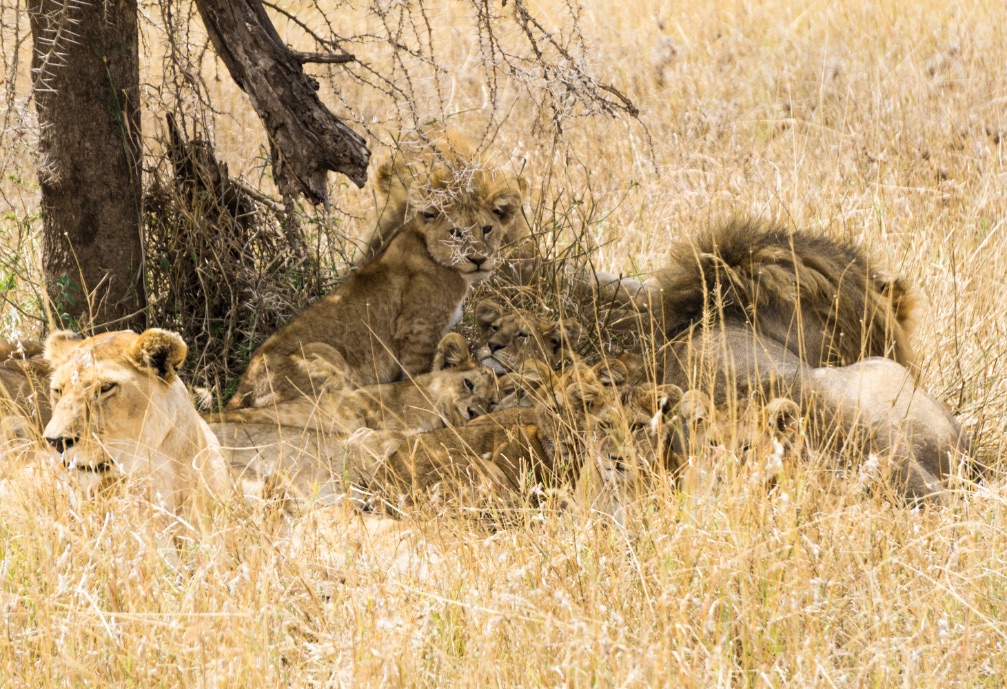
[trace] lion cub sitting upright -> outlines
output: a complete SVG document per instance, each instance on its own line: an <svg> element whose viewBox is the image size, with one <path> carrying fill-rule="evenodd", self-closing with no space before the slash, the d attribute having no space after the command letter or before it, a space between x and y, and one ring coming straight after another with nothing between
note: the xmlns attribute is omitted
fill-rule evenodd
<svg viewBox="0 0 1007 689"><path fill-rule="evenodd" d="M463 175L439 175L422 184L414 180L408 189L404 223L374 259L362 267L333 293L314 304L268 339L255 353L228 408L261 407L313 393L311 380L297 360L308 344L314 356L324 355L333 368L344 372L347 384L371 386L430 371L437 343L458 318L464 298L471 284L487 278L495 267L501 240L520 213L523 192L517 183L508 183L485 169L470 169Z"/></svg>

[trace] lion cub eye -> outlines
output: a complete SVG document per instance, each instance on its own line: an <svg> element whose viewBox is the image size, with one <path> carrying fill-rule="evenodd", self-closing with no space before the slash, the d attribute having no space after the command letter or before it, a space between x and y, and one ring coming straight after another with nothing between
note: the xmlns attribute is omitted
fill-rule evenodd
<svg viewBox="0 0 1007 689"><path fill-rule="evenodd" d="M492 225L487 225L482 228L483 235L486 236L490 235L493 230L494 229Z"/></svg>
<svg viewBox="0 0 1007 689"><path fill-rule="evenodd" d="M466 378L464 381L465 386L469 393L475 393L475 385L472 380Z"/></svg>
<svg viewBox="0 0 1007 689"><path fill-rule="evenodd" d="M490 326L490 330L493 332L497 332L501 329L499 324L494 324Z"/></svg>
<svg viewBox="0 0 1007 689"><path fill-rule="evenodd" d="M517 337L523 339L527 338L529 336L528 332L520 331L517 333Z"/></svg>
<svg viewBox="0 0 1007 689"><path fill-rule="evenodd" d="M429 222L435 219L438 214L436 210L428 210L421 212L421 216L425 221Z"/></svg>

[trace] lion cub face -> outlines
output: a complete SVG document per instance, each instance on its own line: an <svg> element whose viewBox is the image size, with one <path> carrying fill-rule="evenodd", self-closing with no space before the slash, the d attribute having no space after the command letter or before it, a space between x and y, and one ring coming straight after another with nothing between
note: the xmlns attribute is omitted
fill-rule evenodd
<svg viewBox="0 0 1007 689"><path fill-rule="evenodd" d="M432 372L426 376L426 386L440 413L453 424L462 424L491 411L498 402L498 391L496 377L492 370L476 362L472 357L467 342L459 333L449 333L439 342Z"/></svg>
<svg viewBox="0 0 1007 689"><path fill-rule="evenodd" d="M581 325L572 321L561 322L545 320L516 310L506 311L501 305L489 300L485 300L476 305L475 317L486 343L476 351L476 357L482 364L491 368L499 375L518 371L526 361L543 360L551 369L558 369L565 362L574 357L574 351L581 338Z"/></svg>
<svg viewBox="0 0 1007 689"><path fill-rule="evenodd" d="M433 187L411 190L411 202L407 214L425 240L428 252L434 261L446 267L456 270L472 282L486 279L496 266L503 236L521 207L521 197L508 190L494 194L477 186L473 189L437 189Z"/></svg>
<svg viewBox="0 0 1007 689"><path fill-rule="evenodd" d="M673 444L678 465L682 466L691 458L712 453L713 460L718 460L728 453L744 463L751 463L756 470L763 469L770 480L783 468L783 463L803 454L802 413L797 403L788 398L775 398L766 404L740 399L716 406L705 393L692 389L683 395L675 420L676 437Z"/></svg>
<svg viewBox="0 0 1007 689"><path fill-rule="evenodd" d="M673 416L683 395L681 389L674 385L641 384L628 389L622 393L620 402L609 407L606 414L599 420L600 440L594 457L602 479L612 483L622 483L636 479L642 472L653 471L666 464L674 442L676 425Z"/></svg>
<svg viewBox="0 0 1007 689"><path fill-rule="evenodd" d="M150 458L171 431L175 421L171 412L182 401L191 407L186 390L176 374L188 351L183 340L173 333L151 328L140 335L127 331L114 332L83 339L78 334L66 331L53 333L46 342L46 359L53 368L50 386L52 416L43 433L50 446L61 455L65 466L91 476L96 483L109 474L130 473L138 457Z"/></svg>

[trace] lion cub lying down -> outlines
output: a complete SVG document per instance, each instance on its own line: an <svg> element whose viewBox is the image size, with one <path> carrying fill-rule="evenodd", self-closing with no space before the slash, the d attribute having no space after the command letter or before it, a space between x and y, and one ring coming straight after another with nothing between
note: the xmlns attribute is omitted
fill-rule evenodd
<svg viewBox="0 0 1007 689"><path fill-rule="evenodd" d="M363 428L423 432L451 425L461 425L493 408L497 400L497 383L492 371L474 361L465 338L456 333L449 333L438 344L432 371L412 379L352 389L328 389L326 379L330 371L322 365L319 377L313 376L312 361L306 361L305 367L317 381L321 392L316 399L301 398L258 409L243 409L204 415L216 430L230 424L274 426L278 425L324 431L331 434L349 434Z"/></svg>
<svg viewBox="0 0 1007 689"><path fill-rule="evenodd" d="M168 512L188 517L206 513L219 501L230 495L230 477L216 438L198 414L177 372L186 357L187 347L179 335L155 328L138 335L130 331L110 332L85 339L73 332L61 331L51 334L45 344L45 359L52 368L51 383L52 416L43 433L49 446L60 455L64 466L93 487L123 476L144 486L153 500Z"/></svg>
<svg viewBox="0 0 1007 689"><path fill-rule="evenodd" d="M476 357L482 364L491 368L500 375L519 371L526 361L543 360L551 369L556 370L575 359L575 351L582 335L581 325L574 321L551 321L514 309L508 309L491 300L483 300L476 305L474 312L484 343L477 351Z"/></svg>
<svg viewBox="0 0 1007 689"><path fill-rule="evenodd" d="M535 485L558 486L570 482L579 472L584 446L594 434L594 419L616 400L618 384L624 379L625 371L621 363L605 361L593 367L578 364L561 373L549 372L549 380L536 388L532 409L510 409L492 413L460 428L446 428L414 436L385 432L385 455L364 473L370 474L369 488L380 493L423 492L439 484L447 493L459 487L463 492L485 483L500 495L527 494Z"/></svg>

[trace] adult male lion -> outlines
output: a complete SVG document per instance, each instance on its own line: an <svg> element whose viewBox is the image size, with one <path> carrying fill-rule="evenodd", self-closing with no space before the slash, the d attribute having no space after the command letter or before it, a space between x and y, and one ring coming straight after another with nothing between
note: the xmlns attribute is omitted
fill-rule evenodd
<svg viewBox="0 0 1007 689"><path fill-rule="evenodd" d="M45 357L52 368L51 384L52 417L43 432L48 444L61 455L65 467L96 484L121 477L140 482L166 511L184 516L206 513L216 501L226 498L230 490L230 479L215 436L199 416L177 372L186 357L187 347L177 334L154 328L137 335L130 331L113 332L86 338L69 331L54 332L46 341Z"/></svg>
<svg viewBox="0 0 1007 689"><path fill-rule="evenodd" d="M780 395L792 397L817 428L817 436L839 435L842 447L863 459L871 451L894 452L901 468L895 474L905 497L914 500L937 492L942 478L951 470L949 455L969 452L970 442L950 412L916 385L914 355L910 340L916 302L915 293L854 246L820 236L747 221L733 221L673 245L668 265L657 274L647 295L666 343L658 357L664 368L664 380L685 389L701 388L712 394L715 404L756 395L766 400Z"/></svg>
<svg viewBox="0 0 1007 689"><path fill-rule="evenodd" d="M667 265L651 280L653 308L668 343L664 351L665 381L686 389L711 384L719 399L731 388L742 392L792 378L798 367L844 366L871 356L888 356L910 369L916 364L910 337L914 322L917 295L900 278L892 276L857 247L823 236L750 221L736 220L712 228L672 245Z"/></svg>
<svg viewBox="0 0 1007 689"><path fill-rule="evenodd" d="M522 207L521 189L515 185L501 184L491 173L475 168L466 178L464 186L445 189L436 184L426 185L423 192L412 185L404 222L374 259L352 274L338 289L304 311L267 340L254 355L228 408L263 407L313 392L311 379L295 359L310 344L315 355L325 355L336 370L342 370L354 385L372 385L429 372L438 341L460 316L460 308L470 285L488 277L497 264L500 242Z"/></svg>

